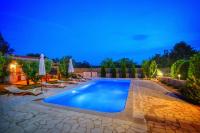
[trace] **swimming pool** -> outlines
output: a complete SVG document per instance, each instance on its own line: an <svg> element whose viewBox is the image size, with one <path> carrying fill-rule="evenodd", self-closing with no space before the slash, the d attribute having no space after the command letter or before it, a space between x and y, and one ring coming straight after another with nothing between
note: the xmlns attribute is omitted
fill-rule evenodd
<svg viewBox="0 0 200 133"><path fill-rule="evenodd" d="M64 106L82 109L95 111L102 112L107 112L111 113L115 112L119 112L123 111L125 107L129 89L130 84L131 80L113 80L111 79L105 80L99 79L101 80L96 80L89 82L89 83L64 92L60 94L46 98L43 101L47 103L50 103Z"/></svg>

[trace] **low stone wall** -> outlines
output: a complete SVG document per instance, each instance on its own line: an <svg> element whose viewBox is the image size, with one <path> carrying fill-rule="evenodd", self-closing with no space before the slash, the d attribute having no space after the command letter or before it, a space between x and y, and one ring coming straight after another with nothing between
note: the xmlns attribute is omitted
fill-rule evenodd
<svg viewBox="0 0 200 133"><path fill-rule="evenodd" d="M182 80L174 79L170 77L160 77L159 79L160 81L173 86L176 87L182 87L186 85L186 80Z"/></svg>
<svg viewBox="0 0 200 133"><path fill-rule="evenodd" d="M97 72L98 77L101 77L101 68L74 68L75 72L76 73L82 75L83 75L83 72ZM141 68L136 68L136 77L141 77ZM107 68L106 69L106 77L109 78L111 77L111 72L110 74L111 69ZM121 77L120 76L120 68L116 68L117 72L117 78ZM130 76L129 70L127 69L126 77L129 78Z"/></svg>

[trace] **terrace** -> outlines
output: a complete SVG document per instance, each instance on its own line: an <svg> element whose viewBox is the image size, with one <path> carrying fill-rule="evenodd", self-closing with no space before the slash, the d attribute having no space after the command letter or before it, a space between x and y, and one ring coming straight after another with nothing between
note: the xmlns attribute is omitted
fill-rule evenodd
<svg viewBox="0 0 200 133"><path fill-rule="evenodd" d="M85 111L81 109L75 109L54 105L50 105L42 102L40 99L54 95L58 93L64 92L78 85L72 85L63 89L57 88L53 89L49 89L41 95L37 96L14 96L12 95L8 96L6 95L0 96L1 106L1 113L0 111L1 119L1 131L12 132L76 132L80 133L89 132L95 133L100 132L131 132L129 133L138 132L184 132L186 131L199 132L199 125L198 123L200 119L199 115L200 111L200 107L198 106L192 105L178 98L174 95L162 85L158 85L157 83L150 81L133 79L132 82L127 101L125 111L122 113L110 113L110 114L91 111Z"/></svg>

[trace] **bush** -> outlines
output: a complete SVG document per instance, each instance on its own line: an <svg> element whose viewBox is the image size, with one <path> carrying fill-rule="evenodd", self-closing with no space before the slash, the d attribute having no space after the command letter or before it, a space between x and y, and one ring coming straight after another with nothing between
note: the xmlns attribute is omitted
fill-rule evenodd
<svg viewBox="0 0 200 133"><path fill-rule="evenodd" d="M20 65L21 64L23 72L25 73L26 77L27 85L29 85L29 81L30 79L35 83L37 83L38 82L40 78L38 74L39 66L39 62L33 61L19 61Z"/></svg>
<svg viewBox="0 0 200 133"><path fill-rule="evenodd" d="M145 78L149 78L150 76L149 68L150 64L150 61L143 61L142 66L142 71L145 77Z"/></svg>
<svg viewBox="0 0 200 133"><path fill-rule="evenodd" d="M59 62L59 71L62 76L62 77L67 78L69 77L68 69L69 59L72 57L65 56L61 58Z"/></svg>
<svg viewBox="0 0 200 133"><path fill-rule="evenodd" d="M11 60L11 57L9 57L3 56L1 52L0 53L0 82L4 82L4 81L7 75L8 77L9 73L8 66Z"/></svg>
<svg viewBox="0 0 200 133"><path fill-rule="evenodd" d="M121 63L121 76L122 78L126 78L126 64L125 63Z"/></svg>
<svg viewBox="0 0 200 133"><path fill-rule="evenodd" d="M170 73L172 78L176 78L177 79L178 78L178 74L181 74L179 73L178 73L178 69L181 65L181 64L185 62L184 60L177 60L173 65L172 63L171 69L171 73Z"/></svg>
<svg viewBox="0 0 200 133"><path fill-rule="evenodd" d="M114 65L113 65L111 69L111 76L112 78L116 78L117 76L117 71Z"/></svg>
<svg viewBox="0 0 200 133"><path fill-rule="evenodd" d="M101 77L106 77L106 70L104 66L101 66Z"/></svg>
<svg viewBox="0 0 200 133"><path fill-rule="evenodd" d="M131 78L135 78L136 73L136 69L134 64L133 64L131 69L130 67L130 76Z"/></svg>
<svg viewBox="0 0 200 133"><path fill-rule="evenodd" d="M157 75L157 65L156 61L152 60L154 61L151 61L150 65L149 72L151 78L155 78Z"/></svg>
<svg viewBox="0 0 200 133"><path fill-rule="evenodd" d="M189 81L189 85L193 88L200 88L200 53L196 54L190 58L190 63L188 73L188 78L190 82Z"/></svg>
<svg viewBox="0 0 200 133"><path fill-rule="evenodd" d="M189 65L188 76L187 87L181 89L180 92L181 92L183 96L184 95L186 99L194 103L199 104L200 104L200 53L196 54L190 58Z"/></svg>
<svg viewBox="0 0 200 133"><path fill-rule="evenodd" d="M180 91L183 96L185 96L185 97L187 100L196 104L200 104L200 89L188 87L183 87L185 88L181 88Z"/></svg>
<svg viewBox="0 0 200 133"><path fill-rule="evenodd" d="M189 61L185 61L183 62L178 66L177 70L177 74L179 74L181 75L180 79L185 80L188 78L188 73L189 65ZM179 75L177 75L177 76L178 76Z"/></svg>

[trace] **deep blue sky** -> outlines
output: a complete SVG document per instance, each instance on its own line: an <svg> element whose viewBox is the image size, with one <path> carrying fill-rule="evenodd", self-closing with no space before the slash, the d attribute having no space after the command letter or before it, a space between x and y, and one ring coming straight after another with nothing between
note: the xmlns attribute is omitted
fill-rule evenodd
<svg viewBox="0 0 200 133"><path fill-rule="evenodd" d="M86 60L94 64L98 64L104 58L109 57L116 59L127 57L133 59L139 64L143 59L147 59L156 53L160 53L165 49L171 49L175 43L183 40L189 43L195 48L200 49L200 4L199 0L116 0L0 0L0 30L6 39L15 50L15 54L24 55L27 53L43 53L49 57L61 57L65 55L72 55L77 61Z"/></svg>

